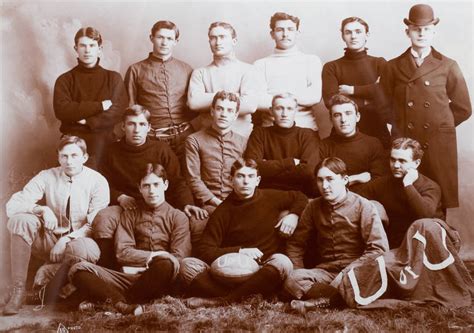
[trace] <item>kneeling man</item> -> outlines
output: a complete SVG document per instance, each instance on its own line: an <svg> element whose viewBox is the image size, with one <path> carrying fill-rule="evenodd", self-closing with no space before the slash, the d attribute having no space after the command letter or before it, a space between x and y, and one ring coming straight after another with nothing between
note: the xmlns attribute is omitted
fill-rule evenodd
<svg viewBox="0 0 474 333"><path fill-rule="evenodd" d="M185 283L189 285L189 291L192 295L211 298L191 298L187 300L188 307L211 306L220 305L239 300L253 294L271 294L278 288L292 270L293 266L288 258L282 254L285 244L285 238L293 233L297 225L299 216L307 203L307 198L299 191L260 190L256 189L260 181L256 162L250 159L246 160L238 159L233 165L231 171L233 192L219 205L211 216L202 237L198 253L200 259L194 258L184 258L180 274ZM256 260L261 264L261 268L244 282L236 286L231 287L223 282L217 282L210 274L210 264L223 255L238 252ZM279 220L280 212L289 210L289 214Z"/></svg>
<svg viewBox="0 0 474 333"><path fill-rule="evenodd" d="M285 282L285 290L298 299L315 299L320 297L323 291L330 290L327 296L332 294L337 295L335 288L340 283L342 276L352 268L362 264L365 260L378 256L388 250L388 241L380 218L375 207L369 200L349 191L346 187L349 181L345 163L338 158L331 157L323 160L317 169L316 178L318 188L322 196L310 202L301 216L301 220L293 236L288 240L287 253L296 268ZM312 269L303 269L303 257L307 241L312 234L316 234L318 255L320 260L316 267ZM297 306L304 303L292 302L292 306ZM329 285L333 288L324 288L324 285Z"/></svg>
<svg viewBox="0 0 474 333"><path fill-rule="evenodd" d="M140 271L133 268L142 268L140 273L136 274L123 273L86 262L79 263L72 267L70 273L74 284L89 300L105 301L110 299L117 311L126 314L133 313L137 314L144 309L133 304L146 302L165 294L176 277L179 269L179 261L190 254L191 248L189 226L188 219L184 213L174 208L165 201L165 192L169 186L165 169L160 164L148 164L139 185L143 201L137 202L137 209L121 211L120 222L115 235L115 245L118 263L127 267L129 271ZM82 302L80 308L87 308L94 307L92 303Z"/></svg>
<svg viewBox="0 0 474 333"><path fill-rule="evenodd" d="M58 147L58 159L61 166L42 171L27 183L22 191L15 193L7 203L6 210L9 218L7 227L11 235L11 268L13 287L10 299L3 311L3 315L13 315L18 313L26 299L26 292L25 287L31 254L47 262L58 263L62 261L67 251L85 254L83 259L98 258L97 247L92 239L78 241L78 238L88 237L91 232L91 224L98 211L106 207L109 202L109 189L106 179L97 172L83 165L88 159L86 143L83 139L75 136L64 136L61 140ZM43 206L36 204L44 197L46 204Z"/></svg>

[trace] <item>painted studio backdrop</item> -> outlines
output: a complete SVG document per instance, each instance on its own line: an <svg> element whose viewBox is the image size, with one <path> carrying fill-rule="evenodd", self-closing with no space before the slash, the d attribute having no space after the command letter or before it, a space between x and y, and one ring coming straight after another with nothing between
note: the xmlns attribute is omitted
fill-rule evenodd
<svg viewBox="0 0 474 333"><path fill-rule="evenodd" d="M370 27L369 54L390 60L405 51L409 45L403 21L414 1L269 2L216 2L178 2L164 1L124 3L87 1L75 2L18 1L2 1L0 24L2 34L1 45L1 140L0 245L0 288L9 283L9 235L6 228L5 204L11 194L21 189L31 177L43 169L56 165L55 145L60 136L59 122L55 119L52 106L53 86L57 77L77 64L73 36L81 26L93 26L101 32L104 40L101 61L103 67L120 72L123 77L129 65L145 58L152 49L148 38L151 26L158 20L166 19L175 22L180 29L181 37L173 55L195 68L205 66L212 61L207 35L208 24L215 21L226 21L236 28L238 41L237 58L250 63L271 53L274 46L269 34L269 18L275 11L284 11L301 18L299 46L304 53L317 54L324 63L342 56L344 45L339 32L341 20L349 16L358 16L366 20ZM435 1L430 3L439 19L434 45L440 52L457 61L465 77L474 105L473 48L473 2ZM449 210L448 222L459 230L463 241L462 258L474 260L474 230L472 226L474 213L474 118L457 127L460 192L460 208ZM327 111L321 103L316 109L322 137L328 136L330 129Z"/></svg>

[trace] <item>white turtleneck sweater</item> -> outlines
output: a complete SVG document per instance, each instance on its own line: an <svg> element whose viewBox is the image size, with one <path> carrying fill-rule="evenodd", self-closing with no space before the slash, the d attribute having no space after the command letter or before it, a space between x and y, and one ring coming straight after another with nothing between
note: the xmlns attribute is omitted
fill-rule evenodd
<svg viewBox="0 0 474 333"><path fill-rule="evenodd" d="M279 93L289 92L296 96L299 106L299 110L295 118L296 126L305 128L318 129L311 107L321 101L322 83L321 79L322 63L318 56L309 54L304 54L295 47L288 50L275 49L273 54L267 57L257 60L254 64L256 70L259 75L259 82L264 85L263 89L266 93L262 94L259 104L258 109L264 112L263 126L271 126L273 121L269 116L268 110L271 106L272 97Z"/></svg>
<svg viewBox="0 0 474 333"><path fill-rule="evenodd" d="M219 91L224 90L230 92L239 93L241 101L239 115L233 126L233 131L240 134L245 137L249 136L252 130L251 115L256 110L260 94L258 90L260 86L256 80L256 74L252 65L241 61L232 56L232 57L219 58L215 57L212 63L205 67L199 68L194 70L190 79L188 91L188 106L193 110L200 111L200 122L201 128L209 127L212 122L209 111L214 95Z"/></svg>

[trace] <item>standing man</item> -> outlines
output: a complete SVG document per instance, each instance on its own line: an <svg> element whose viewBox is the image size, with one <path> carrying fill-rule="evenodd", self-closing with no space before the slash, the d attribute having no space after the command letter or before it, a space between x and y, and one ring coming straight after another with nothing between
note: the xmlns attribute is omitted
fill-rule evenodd
<svg viewBox="0 0 474 333"><path fill-rule="evenodd" d="M390 144L390 134L383 119L379 113L379 106L381 91L378 82L383 68L386 63L385 59L381 57L376 57L368 55L366 45L369 35L369 26L364 20L358 17L348 17L341 22L341 36L346 45L345 53L343 57L325 64L322 73L322 81L323 97L327 108L330 108L329 102L330 98L336 94L342 94L347 96L353 100L357 105L361 118L359 124L359 128L362 133L379 138L384 144L388 148Z"/></svg>
<svg viewBox="0 0 474 333"><path fill-rule="evenodd" d="M186 103L187 88L192 69L188 64L177 59L172 56L173 50L179 40L179 30L173 22L167 21L158 21L153 26L149 37L154 49L149 54L148 58L130 66L125 76L125 84L129 98L129 105L141 105L151 112L150 122L151 126L149 136L168 143L181 161L184 161L184 140L193 131L190 121L195 117L194 113L188 110Z"/></svg>
<svg viewBox="0 0 474 333"><path fill-rule="evenodd" d="M127 98L121 75L116 72L104 69L99 65L102 48L102 36L94 27L88 27L79 29L74 38L75 44L74 48L78 56L78 65L71 70L58 77L54 87L53 105L56 118L61 121L60 131L65 135L77 135L86 141L90 156L88 165L95 169L99 167L104 149L108 143L115 141L113 130L115 124L120 121L122 113L127 104Z"/></svg>
<svg viewBox="0 0 474 333"><path fill-rule="evenodd" d="M316 197L317 191L314 187L314 170L319 161L319 137L311 130L307 128L301 128L295 125L295 117L298 110L298 104L295 96L289 93L284 93L273 96L271 109L275 125L268 127L256 127L250 136L244 158L254 159L258 165L262 179L260 187L287 190L298 190L310 197Z"/></svg>
<svg viewBox="0 0 474 333"><path fill-rule="evenodd" d="M251 116L255 111L257 107L259 95L255 72L252 65L248 64L237 59L235 55L235 48L237 44L237 35L235 30L230 24L223 22L214 22L209 27L208 34L210 47L213 54L213 62L205 67L199 68L194 70L189 83L188 98L188 104L191 109L200 112L200 119L201 127L210 127L212 122L209 111L214 95L219 91L224 90L230 92L237 93L240 98L240 103L239 116L234 123L233 127L233 131L245 137L249 136L252 129Z"/></svg>
<svg viewBox="0 0 474 333"><path fill-rule="evenodd" d="M439 184L442 191L444 208L458 207L458 176L456 134L455 127L470 117L472 112L469 95L466 84L460 69L455 61L441 54L431 46L439 19L434 17L433 9L428 5L420 4L412 7L409 13L409 18L403 20L407 26L406 33L411 42L411 47L400 56L388 62L381 78L381 83L386 95L385 107L392 116L393 129L392 133L394 137L408 137L418 140L425 152L425 158L421 168L421 172Z"/></svg>
<svg viewBox="0 0 474 333"><path fill-rule="evenodd" d="M187 181L198 204L211 214L232 191L232 183L230 175L232 165L237 158L241 157L245 149L247 141L244 137L232 131L232 126L238 115L240 104L240 100L236 93L220 91L214 95L210 112L212 119L211 127L202 129L186 138L186 173ZM193 245L196 245L208 219L191 223L191 234Z"/></svg>
<svg viewBox="0 0 474 333"><path fill-rule="evenodd" d="M31 254L48 262L57 263L62 262L69 248L74 253L83 253L86 260L98 260L99 255L97 246L91 238L83 239L90 236L92 222L98 211L106 207L109 202L109 189L106 179L100 174L84 165L88 158L86 142L82 139L74 136L64 136L61 140L58 147L58 158L60 166L42 171L27 183L22 191L15 193L6 204L6 211L9 219L7 227L11 235L11 267L13 286L10 298L3 311L3 315L10 315L17 314L25 301L26 295L25 285ZM42 206L36 203L45 197L46 204Z"/></svg>
<svg viewBox="0 0 474 333"><path fill-rule="evenodd" d="M346 165L349 180L348 185L352 191L376 178L389 174L389 167L388 158L379 139L367 135L358 131L357 125L361 118L357 104L352 100L344 95L340 94L336 94L331 97L327 104L329 110L329 114L333 127L331 134L321 142L320 149L321 160L328 157L337 157L344 161Z"/></svg>
<svg viewBox="0 0 474 333"><path fill-rule="evenodd" d="M390 162L391 174L377 179L362 188L358 189L358 193L372 200L376 200L383 205L387 213L389 220L387 231L390 247L395 248L400 245L406 232L412 223L416 220L424 218L433 218L444 219L441 201L441 191L439 186L432 180L418 172L419 167L424 154L420 144L415 140L408 138L398 138L392 143L392 147L390 155ZM444 177L449 177L448 173Z"/></svg>
<svg viewBox="0 0 474 333"><path fill-rule="evenodd" d="M189 287L189 291L192 295L211 298L192 298L187 300L188 307L215 306L236 301L253 294L259 294L268 295L276 291L292 270L292 265L289 259L283 254L286 238L292 235L298 223L299 217L307 203L307 199L302 193L295 191L261 190L257 189L260 179L256 162L250 159L246 160L240 158L232 164L231 177L233 191L215 211L211 216L202 237L199 249L199 258L188 258L184 259L180 269L180 274L184 281ZM236 286L229 286L215 280L210 273L210 266L212 262L223 255L236 252L240 253L260 262L262 267L247 280ZM288 209L289 214L280 219L280 212Z"/></svg>
<svg viewBox="0 0 474 333"><path fill-rule="evenodd" d="M256 118L260 115L262 119L261 125L265 127L273 125L273 121L270 111L273 96L278 93L289 92L295 96L298 102L298 111L295 118L296 126L318 130L312 107L321 101L321 71L322 65L318 56L301 53L297 46L300 22L299 18L282 12L277 12L270 19L270 34L275 43L275 49L273 55L255 61L255 67L260 77L260 81L263 86L263 94L260 99Z"/></svg>

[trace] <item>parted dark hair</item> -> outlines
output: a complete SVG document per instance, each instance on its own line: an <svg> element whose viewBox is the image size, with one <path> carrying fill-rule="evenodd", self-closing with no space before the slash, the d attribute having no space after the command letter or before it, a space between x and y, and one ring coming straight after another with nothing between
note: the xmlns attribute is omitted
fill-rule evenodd
<svg viewBox="0 0 474 333"><path fill-rule="evenodd" d="M240 99L238 95L234 93L225 91L218 91L214 96L212 103L212 108L214 108L216 104L217 100L228 100L234 102L236 102L237 106L236 110L238 113L240 106Z"/></svg>
<svg viewBox="0 0 474 333"><path fill-rule="evenodd" d="M369 27L366 21L358 17L347 17L349 18L345 18L341 23L341 31L343 34L345 25L352 22L357 22L361 24L365 27L367 34L369 31Z"/></svg>
<svg viewBox="0 0 474 333"><path fill-rule="evenodd" d="M161 164L153 163L148 163L145 167L145 169L140 179L139 184L140 185L142 180L149 175L153 173L164 181L168 180L168 177L165 169Z"/></svg>
<svg viewBox="0 0 474 333"><path fill-rule="evenodd" d="M395 139L392 143L392 149L404 149L402 150L411 149L412 151L412 158L414 161L419 159L420 160L421 160L424 154L424 152L420 144L417 140L412 139L410 138L403 137Z"/></svg>
<svg viewBox="0 0 474 333"><path fill-rule="evenodd" d="M237 36L236 32L232 25L228 23L219 21L215 22L213 22L209 27L208 31L208 35L209 35L212 29L217 27L221 27L231 32L232 37L234 40Z"/></svg>
<svg viewBox="0 0 474 333"><path fill-rule="evenodd" d="M277 21L287 20L291 20L292 21L296 24L296 28L299 30L300 19L298 17L282 12L277 12L271 17L270 22L270 27L273 32L274 29Z"/></svg>
<svg viewBox="0 0 474 333"><path fill-rule="evenodd" d="M238 170L244 167L247 167L255 169L257 171L257 175L261 175L260 174L257 162L255 160L251 159L238 158L238 159L234 160L236 161L232 164L230 172L232 178Z"/></svg>
<svg viewBox="0 0 474 333"><path fill-rule="evenodd" d="M140 105L136 104L127 108L124 112L122 116L122 120L125 121L126 121L127 117L130 116L138 116L142 114L144 115L147 121L149 121L151 116L150 112L147 109Z"/></svg>
<svg viewBox="0 0 474 333"><path fill-rule="evenodd" d="M58 152L62 150L65 146L71 144L75 144L80 148L83 153L83 154L87 154L87 145L84 139L81 138L77 136L68 135L64 135L60 140L57 149Z"/></svg>
<svg viewBox="0 0 474 333"><path fill-rule="evenodd" d="M151 29L151 36L154 36L157 31L161 29L163 29L174 30L175 34L175 39L178 40L180 35L179 30L175 24L173 22L165 20L163 20L155 23Z"/></svg>
<svg viewBox="0 0 474 333"><path fill-rule="evenodd" d="M325 167L327 168L336 174L340 175L343 177L348 175L347 172L347 168L345 162L339 158L335 157L328 157L324 159L316 166L315 171L315 173L316 177L318 172L321 168Z"/></svg>
<svg viewBox="0 0 474 333"><path fill-rule="evenodd" d="M92 27L83 27L78 30L74 38L75 45L77 46L78 40L82 37L88 37L98 42L98 45L101 46L102 44L102 37L99 31L96 29Z"/></svg>
<svg viewBox="0 0 474 333"><path fill-rule="evenodd" d="M336 94L332 96L328 102L329 115L331 116L332 114L332 108L334 105L351 104L354 106L356 112L359 112L357 104L351 99L348 97L344 95L340 94Z"/></svg>

